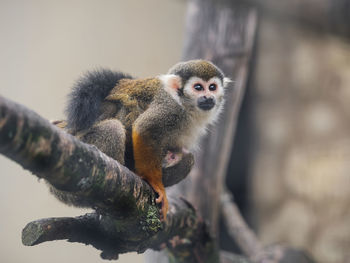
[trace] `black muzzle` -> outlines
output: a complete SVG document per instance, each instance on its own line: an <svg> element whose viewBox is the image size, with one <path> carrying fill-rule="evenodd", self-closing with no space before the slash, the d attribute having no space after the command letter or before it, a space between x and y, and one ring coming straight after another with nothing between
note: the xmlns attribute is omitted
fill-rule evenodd
<svg viewBox="0 0 350 263"><path fill-rule="evenodd" d="M213 98L208 98L204 96L202 97L201 97L197 100L197 104L200 109L207 111L212 109L215 105L215 99Z"/></svg>

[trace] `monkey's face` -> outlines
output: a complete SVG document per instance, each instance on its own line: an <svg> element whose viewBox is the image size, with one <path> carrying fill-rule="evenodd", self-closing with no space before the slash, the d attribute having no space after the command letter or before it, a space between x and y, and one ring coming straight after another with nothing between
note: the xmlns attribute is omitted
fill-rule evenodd
<svg viewBox="0 0 350 263"><path fill-rule="evenodd" d="M192 60L190 61L178 63L169 70L167 75L160 76L163 81L165 90L188 112L195 115L197 119L204 123L213 122L217 117L219 112L222 110L224 102L224 90L230 80L224 76L223 72L211 62L203 60Z"/></svg>
<svg viewBox="0 0 350 263"><path fill-rule="evenodd" d="M204 80L198 77L191 77L185 84L183 89L184 99L184 105L193 107L195 111L201 112L205 114L209 114L213 112L216 112L221 109L223 103L224 89L224 84L222 80L217 77L213 77L208 80Z"/></svg>

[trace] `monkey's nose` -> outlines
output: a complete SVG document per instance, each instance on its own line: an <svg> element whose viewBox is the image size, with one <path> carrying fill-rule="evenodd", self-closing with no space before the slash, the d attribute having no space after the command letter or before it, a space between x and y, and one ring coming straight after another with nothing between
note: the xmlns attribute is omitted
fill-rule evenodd
<svg viewBox="0 0 350 263"><path fill-rule="evenodd" d="M208 98L205 96L201 97L200 97L197 102L198 107L203 110L207 111L212 109L215 105L215 99L210 97Z"/></svg>

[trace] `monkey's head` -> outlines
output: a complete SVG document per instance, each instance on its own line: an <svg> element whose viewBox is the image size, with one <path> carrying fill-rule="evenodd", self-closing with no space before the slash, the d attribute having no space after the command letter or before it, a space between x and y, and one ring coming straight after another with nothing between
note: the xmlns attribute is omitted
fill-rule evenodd
<svg viewBox="0 0 350 263"><path fill-rule="evenodd" d="M224 103L224 91L228 83L231 82L230 79L226 78L220 69L209 61L201 60L193 60L185 62L181 62L175 65L168 71L167 75L162 75L163 82L166 82L165 88L173 97L177 102L191 112L197 113L200 115L206 115L215 118L222 108Z"/></svg>

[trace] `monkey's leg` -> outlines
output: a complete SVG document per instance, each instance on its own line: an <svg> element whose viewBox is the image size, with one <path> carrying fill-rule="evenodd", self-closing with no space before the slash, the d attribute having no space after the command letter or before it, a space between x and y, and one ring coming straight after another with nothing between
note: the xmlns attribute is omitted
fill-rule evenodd
<svg viewBox="0 0 350 263"><path fill-rule="evenodd" d="M162 203L162 215L164 220L166 219L166 215L168 210L168 201L166 195L165 189L162 180L162 175L161 158L160 154L156 152L154 148L149 145L143 137L138 134L134 129L132 133L133 147L134 156L135 164L135 169L137 174L144 179L151 185L155 192L157 192L159 196L156 200L157 203Z"/></svg>
<svg viewBox="0 0 350 263"><path fill-rule="evenodd" d="M124 164L125 142L126 135L124 127L120 121L116 119L109 119L99 122L93 126L86 132L81 135L77 135L78 138L84 142L94 145L100 150L107 155L111 157L116 160L122 164Z"/></svg>
<svg viewBox="0 0 350 263"><path fill-rule="evenodd" d="M93 126L86 131L76 134L76 138L77 137L84 142L95 145L98 148L104 153L120 162L122 164L124 164L125 138L125 131L124 127L119 120L115 119L111 119L109 120L105 120L98 123ZM67 204L76 206L77 207L91 207L91 203L83 198L78 197L71 193L58 190L50 185L50 190L52 194L56 196L59 200ZM66 128L66 121L54 121L53 124L60 128Z"/></svg>

